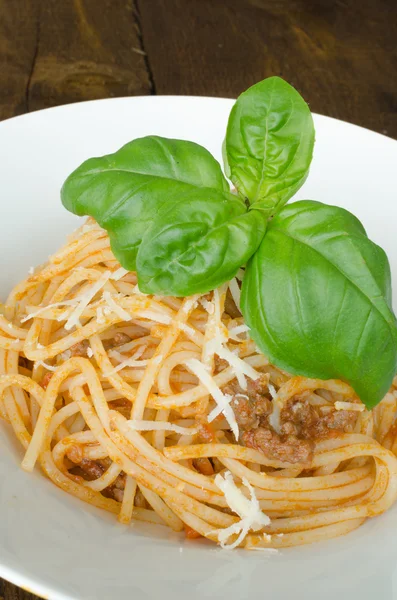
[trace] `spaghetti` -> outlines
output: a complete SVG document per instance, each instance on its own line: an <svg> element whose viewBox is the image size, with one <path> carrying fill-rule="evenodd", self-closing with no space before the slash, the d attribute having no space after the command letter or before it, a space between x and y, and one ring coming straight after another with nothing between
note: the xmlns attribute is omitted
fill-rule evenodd
<svg viewBox="0 0 397 600"><path fill-rule="evenodd" d="M239 286L236 280L206 295L185 298L146 296L139 291L136 275L121 268L111 251L107 234L91 219L72 235L65 246L12 291L0 315L0 415L11 425L25 452L21 466L30 472L38 461L44 474L65 491L93 505L116 514L123 524L135 519L168 526L177 532L185 529L188 537L202 536L225 547L276 548L304 544L345 534L361 525L368 518L382 513L392 505L397 495L397 430L395 419L397 404L397 382L376 409L368 412L346 383L293 377L269 364L253 343L238 310Z"/></svg>

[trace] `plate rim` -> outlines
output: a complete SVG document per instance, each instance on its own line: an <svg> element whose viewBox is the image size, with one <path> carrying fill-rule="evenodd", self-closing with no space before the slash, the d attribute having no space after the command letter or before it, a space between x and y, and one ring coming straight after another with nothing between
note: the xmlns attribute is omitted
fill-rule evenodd
<svg viewBox="0 0 397 600"><path fill-rule="evenodd" d="M179 102L188 101L226 103L232 103L236 98L188 95L170 95L154 95L122 96L115 98L105 98L72 102L51 107L43 108L4 119L0 123L0 132L3 127L23 122L36 117L45 117L46 114L67 111L78 110L80 105L85 106L102 104L133 103L137 100L141 102ZM45 583L40 576L26 574L23 566L16 568L6 565L0 555L0 577L28 592L35 594L44 598L50 598L54 600L79 600L77 596L71 595L57 589L50 583ZM389 136L350 122L318 113L312 113L315 119L330 121L349 126L355 129L370 133L397 144L397 140Z"/></svg>

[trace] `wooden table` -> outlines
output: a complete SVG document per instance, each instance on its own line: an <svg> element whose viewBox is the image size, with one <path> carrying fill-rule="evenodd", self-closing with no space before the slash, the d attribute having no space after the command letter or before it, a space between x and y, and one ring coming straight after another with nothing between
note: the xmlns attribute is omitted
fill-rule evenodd
<svg viewBox="0 0 397 600"><path fill-rule="evenodd" d="M269 75L280 75L296 86L314 111L358 124L397 139L397 0L0 0L0 119L61 104L105 97L154 94L178 94L234 97L253 83ZM34 596L0 580L0 600L32 600Z"/></svg>

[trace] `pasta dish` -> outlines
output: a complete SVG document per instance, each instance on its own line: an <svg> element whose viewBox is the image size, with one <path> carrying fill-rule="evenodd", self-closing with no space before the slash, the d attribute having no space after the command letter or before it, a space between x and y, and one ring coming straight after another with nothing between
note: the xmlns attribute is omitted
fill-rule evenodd
<svg viewBox="0 0 397 600"><path fill-rule="evenodd" d="M11 426L24 451L22 468L31 472L36 464L57 487L90 504L115 514L122 524L137 520L168 527L191 538L205 538L226 548L271 549L302 545L348 533L389 508L397 498L397 384L394 346L375 320L372 336L372 319L382 319L392 337L394 324L387 288L387 261L377 246L364 246L373 250L377 265L385 263L385 284L378 282L386 299L381 307L368 285L359 299L344 292L337 317L328 290L324 309L318 256L327 254L318 244L310 276L306 271L309 259L297 265L295 258L284 259L278 241L284 228L295 226L294 239L303 240L298 219L318 219L328 209L318 203L295 203L281 210L281 186L268 204L270 211L255 210L255 199L250 210L213 177L201 202L207 202L199 217L189 213L177 233L169 233L182 219L173 207L161 213L161 223L137 225L141 216L136 208L132 219L116 218L121 202L108 198L115 191L124 199L124 165L118 169L118 179L98 190L98 168L89 162L87 169L63 189L65 207L73 185L86 186L73 193L73 211L90 216L68 239L66 244L13 289L0 311L0 415ZM215 205L231 202L226 217L214 216L211 226L217 234L227 226L227 242L208 238L207 230L193 231L193 221L209 230L208 188L227 199ZM364 324L353 331L352 323L361 310L361 297L377 305ZM340 220L353 239L372 244L350 215ZM172 193L191 194L193 176L190 172ZM326 338L326 314L343 325ZM289 268L306 279L289 289ZM92 212L80 206L90 192L96 196ZM241 173L236 178L246 197L251 198L248 184ZM162 194L158 177L150 192L151 199ZM329 287L342 270L327 270ZM223 246L219 264L212 266L217 247ZM371 266L370 250L362 250L367 264ZM288 188L293 194L292 175L288 171ZM141 195L149 184L135 184ZM365 286L357 278L353 293ZM233 158L231 150L228 159L233 179ZM343 335L355 340L352 351ZM346 303L354 309L344 318ZM304 314L317 329L312 333ZM283 249L292 236L283 235ZM294 325L282 321L292 314ZM314 244L313 228L307 238ZM183 237L183 253L177 246ZM344 261L353 255L348 248ZM94 170L96 179L87 183ZM348 282L356 277L351 269ZM274 276L276 266L283 275ZM278 289L275 302L270 297Z"/></svg>

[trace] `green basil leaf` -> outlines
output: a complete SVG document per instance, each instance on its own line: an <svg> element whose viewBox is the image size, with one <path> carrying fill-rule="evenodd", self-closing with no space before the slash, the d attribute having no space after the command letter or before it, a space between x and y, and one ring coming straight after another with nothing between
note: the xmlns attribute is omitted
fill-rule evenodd
<svg viewBox="0 0 397 600"><path fill-rule="evenodd" d="M387 258L382 249L368 239L360 222L346 210L312 201L301 201L286 207L269 223L267 233L255 255L248 264L242 288L242 311L254 340L268 358L278 366L292 373L320 379L340 378L350 384L369 409L375 406L389 389L397 367L397 333L396 320L391 307L390 270Z"/></svg>
<svg viewBox="0 0 397 600"><path fill-rule="evenodd" d="M230 113L223 152L226 172L242 196L248 198L251 204L273 216L293 196L306 180L312 158L315 134L313 122L309 107L295 89L279 77L271 77L256 84L240 95Z"/></svg>
<svg viewBox="0 0 397 600"><path fill-rule="evenodd" d="M197 189L212 188L221 191L229 191L229 186L218 163L206 149L192 142L150 136L133 140L113 154L87 160L70 175L64 183L61 193L62 202L68 210L80 216L90 215L104 228L108 231L113 252L122 265L129 270L135 270L137 253L142 237L158 211L164 204L173 202L174 198Z"/></svg>
<svg viewBox="0 0 397 600"><path fill-rule="evenodd" d="M234 276L240 266L244 264L258 248L266 229L266 221L261 212L253 210L248 212L244 203L236 196L212 190L200 190L190 197L182 196L180 200L166 207L159 213L144 237L137 256L137 267L139 288L145 293L181 296L210 291Z"/></svg>

